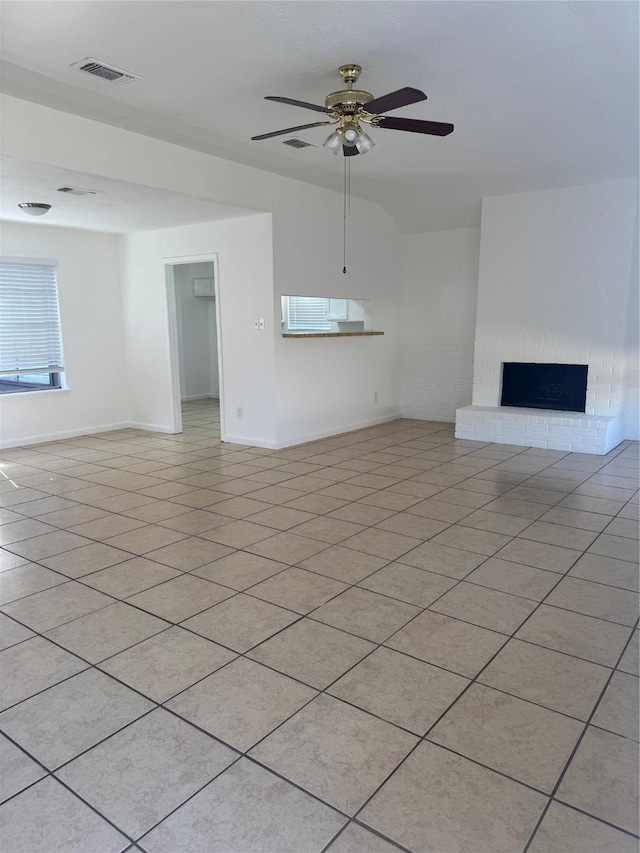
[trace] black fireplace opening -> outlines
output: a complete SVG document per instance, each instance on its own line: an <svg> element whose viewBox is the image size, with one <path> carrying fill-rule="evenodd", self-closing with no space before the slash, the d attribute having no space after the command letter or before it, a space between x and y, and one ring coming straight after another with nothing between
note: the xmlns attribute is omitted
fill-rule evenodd
<svg viewBox="0 0 640 853"><path fill-rule="evenodd" d="M501 406L507 406L585 412L588 366L571 364L524 363L512 362L503 364Z"/></svg>

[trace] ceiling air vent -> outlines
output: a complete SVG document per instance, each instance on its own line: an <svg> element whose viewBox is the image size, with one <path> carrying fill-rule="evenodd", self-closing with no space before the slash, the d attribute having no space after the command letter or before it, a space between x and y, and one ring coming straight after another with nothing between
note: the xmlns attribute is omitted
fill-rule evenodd
<svg viewBox="0 0 640 853"><path fill-rule="evenodd" d="M299 149L309 147L318 147L313 145L313 144L297 138L291 138L283 141L283 145L284 144L293 148Z"/></svg>
<svg viewBox="0 0 640 853"><path fill-rule="evenodd" d="M107 64L90 57L87 57L82 60L71 64L70 67L119 85L125 84L137 79L141 79L140 76Z"/></svg>
<svg viewBox="0 0 640 853"><path fill-rule="evenodd" d="M64 186L57 189L57 191L63 193L77 196L81 196L89 194L97 195L97 191L94 191L77 187L68 186Z"/></svg>

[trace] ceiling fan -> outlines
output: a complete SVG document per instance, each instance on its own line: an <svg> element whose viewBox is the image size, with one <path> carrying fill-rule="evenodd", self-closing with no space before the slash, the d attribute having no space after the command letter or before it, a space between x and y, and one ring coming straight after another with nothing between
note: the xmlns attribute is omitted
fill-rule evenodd
<svg viewBox="0 0 640 853"><path fill-rule="evenodd" d="M342 150L345 157L367 153L375 144L369 135L361 128L362 123L375 127L440 136L450 135L454 128L453 124L396 117L388 117L382 114L427 99L426 94L416 88L406 87L377 98L368 92L352 88L361 73L361 66L354 64L340 66L339 72L348 88L331 93L325 98L325 107L285 97L268 96L264 99L301 107L325 114L329 120L311 123L254 136L251 140L262 140L306 129L327 125L338 125L323 144L336 155Z"/></svg>

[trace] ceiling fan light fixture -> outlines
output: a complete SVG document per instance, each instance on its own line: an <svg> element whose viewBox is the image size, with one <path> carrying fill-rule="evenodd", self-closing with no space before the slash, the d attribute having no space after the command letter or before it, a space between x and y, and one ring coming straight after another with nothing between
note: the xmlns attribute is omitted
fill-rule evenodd
<svg viewBox="0 0 640 853"><path fill-rule="evenodd" d="M454 131L454 124L389 116L384 113L428 99L425 93L413 87L405 87L379 97L373 97L369 92L352 89L362 70L359 65L351 63L340 67L339 72L348 88L331 93L325 98L324 106L281 96L266 96L266 100L290 105L322 113L328 121L317 122L253 136L251 140L263 140L297 131L339 122L339 126L325 141L324 146L338 156L341 149L346 157L369 152L375 145L368 135L362 132L361 121L381 128L443 137Z"/></svg>
<svg viewBox="0 0 640 853"><path fill-rule="evenodd" d="M342 131L343 144L348 147L356 146L359 134L359 131L354 127L348 127Z"/></svg>
<svg viewBox="0 0 640 853"><path fill-rule="evenodd" d="M342 133L338 130L334 130L322 145L325 147L335 155L338 155L342 149L343 143Z"/></svg>
<svg viewBox="0 0 640 853"><path fill-rule="evenodd" d="M372 140L370 136L361 130L355 143L357 149L360 154L364 154L371 150L375 145L374 141Z"/></svg>

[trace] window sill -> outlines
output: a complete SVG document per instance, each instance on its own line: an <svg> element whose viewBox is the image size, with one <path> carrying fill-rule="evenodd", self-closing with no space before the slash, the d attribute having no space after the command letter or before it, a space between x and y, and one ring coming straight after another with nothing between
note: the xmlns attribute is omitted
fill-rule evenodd
<svg viewBox="0 0 640 853"><path fill-rule="evenodd" d="M0 394L0 400L17 397L25 397L57 395L66 395L70 393L70 389L66 388L61 388L57 389L51 388L46 388L48 389L24 391L6 392Z"/></svg>
<svg viewBox="0 0 640 853"><path fill-rule="evenodd" d="M328 338L374 336L384 335L384 331L359 331L357 332L314 332L286 333L282 333L282 338Z"/></svg>

